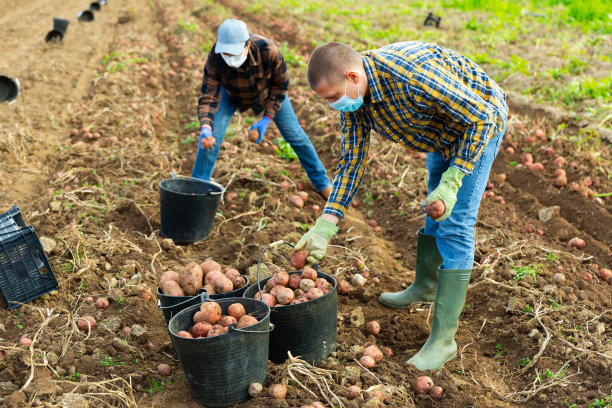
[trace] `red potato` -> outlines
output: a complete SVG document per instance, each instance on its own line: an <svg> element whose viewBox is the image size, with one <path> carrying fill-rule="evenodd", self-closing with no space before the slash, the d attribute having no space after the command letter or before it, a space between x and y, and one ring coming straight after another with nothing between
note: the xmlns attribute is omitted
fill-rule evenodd
<svg viewBox="0 0 612 408"><path fill-rule="evenodd" d="M237 328L242 328L250 326L255 324L259 321L254 317L250 315L244 315L239 319L237 324Z"/></svg>
<svg viewBox="0 0 612 408"><path fill-rule="evenodd" d="M278 295L278 291L283 288L285 287L277 284L270 292L270 296L271 295L275 298L277 298Z"/></svg>
<svg viewBox="0 0 612 408"><path fill-rule="evenodd" d="M304 204L304 203L303 199L299 196L298 195L294 195L290 197L290 203L294 206L298 208L303 208Z"/></svg>
<svg viewBox="0 0 612 408"><path fill-rule="evenodd" d="M551 156L555 154L554 148L550 147L546 147L548 148L545 148L544 154L547 156Z"/></svg>
<svg viewBox="0 0 612 408"><path fill-rule="evenodd" d="M240 272L237 270L233 268L225 268L223 271L224 275L230 280L236 277L240 276Z"/></svg>
<svg viewBox="0 0 612 408"><path fill-rule="evenodd" d="M294 298L297 299L304 296L305 294L305 292L303 290L298 288L294 290Z"/></svg>
<svg viewBox="0 0 612 408"><path fill-rule="evenodd" d="M310 288L306 294L309 299L315 299L324 295L323 291L322 290L315 287L316 288Z"/></svg>
<svg viewBox="0 0 612 408"><path fill-rule="evenodd" d="M277 284L274 278L271 278L270 280L269 278L264 287L264 291L269 292L274 288Z"/></svg>
<svg viewBox="0 0 612 408"><path fill-rule="evenodd" d="M350 288L350 284L345 280L340 280L338 283L338 285L337 290L339 294L345 295L349 293Z"/></svg>
<svg viewBox="0 0 612 408"><path fill-rule="evenodd" d="M235 317L231 316L222 316L219 322L220 325L227 328L228 327L233 323L237 324L237 320L238 321Z"/></svg>
<svg viewBox="0 0 612 408"><path fill-rule="evenodd" d="M174 281L178 283L179 281L179 275L176 271L168 270L161 275L159 283L159 288L163 288L165 282L169 280Z"/></svg>
<svg viewBox="0 0 612 408"><path fill-rule="evenodd" d="M565 165L565 161L564 157L560 156L558 156L554 159L553 164L558 167L563 167L561 166Z"/></svg>
<svg viewBox="0 0 612 408"><path fill-rule="evenodd" d="M568 242L568 246L571 248L572 247L578 249L579 249L583 248L585 245L585 241L580 238L576 237L574 237Z"/></svg>
<svg viewBox="0 0 612 408"><path fill-rule="evenodd" d="M427 394L431 390L433 386L433 382L431 378L427 376L421 376L419 377L418 377L413 385L413 388L416 394Z"/></svg>
<svg viewBox="0 0 612 408"><path fill-rule="evenodd" d="M228 308L228 315L233 317L238 320L243 316L247 313L246 312L245 309L243 305L239 303L232 303Z"/></svg>
<svg viewBox="0 0 612 408"><path fill-rule="evenodd" d="M532 170L537 171L542 171L544 169L544 165L542 163L538 162L535 162L531 167Z"/></svg>
<svg viewBox="0 0 612 408"><path fill-rule="evenodd" d="M379 363L383 358L383 354L380 350L376 345L370 345L364 349L363 354L365 356L369 356L373 358L376 363Z"/></svg>
<svg viewBox="0 0 612 408"><path fill-rule="evenodd" d="M246 281L244 277L240 276L236 276L238 277L235 277L231 280L233 285L233 289L235 290L241 288L246 285Z"/></svg>
<svg viewBox="0 0 612 408"><path fill-rule="evenodd" d="M202 287L203 272L200 266L196 262L191 262L184 268L180 271L179 276L179 283L184 292L188 296L193 296L197 294L199 289Z"/></svg>
<svg viewBox="0 0 612 408"><path fill-rule="evenodd" d="M319 289L325 294L332 290L333 289L333 285L323 278L317 278L315 282L315 287Z"/></svg>
<svg viewBox="0 0 612 408"><path fill-rule="evenodd" d="M442 397L443 391L442 387L438 386L433 386L430 391L428 395L434 399L438 399Z"/></svg>
<svg viewBox="0 0 612 408"><path fill-rule="evenodd" d="M600 268L597 273L598 278L605 281L611 276L612 276L612 270L605 268Z"/></svg>
<svg viewBox="0 0 612 408"><path fill-rule="evenodd" d="M308 201L309 196L307 192L303 191L299 191L295 194L302 198L302 199L304 203Z"/></svg>
<svg viewBox="0 0 612 408"><path fill-rule="evenodd" d="M583 280L587 282L590 282L592 280L592 276L589 272L585 272L582 277Z"/></svg>
<svg viewBox="0 0 612 408"><path fill-rule="evenodd" d="M213 137L205 137L201 139L200 145L201 147L206 150L211 149L215 144L215 138Z"/></svg>
<svg viewBox="0 0 612 408"><path fill-rule="evenodd" d="M436 219L440 218L444 213L446 208L444 202L441 200L437 200L432 203L426 205L426 212L429 217L435 220Z"/></svg>
<svg viewBox="0 0 612 408"><path fill-rule="evenodd" d="M213 284L206 284L205 286L204 284L204 289L208 295L213 295L217 293Z"/></svg>
<svg viewBox="0 0 612 408"><path fill-rule="evenodd" d="M224 276L222 276L215 281L214 284L215 291L220 294L229 292L233 290L233 284L231 280Z"/></svg>
<svg viewBox="0 0 612 408"><path fill-rule="evenodd" d="M386 396L382 391L378 390L371 390L373 391L366 392L365 398L368 400L372 398L377 398L381 401L379 402L383 402L386 400Z"/></svg>
<svg viewBox="0 0 612 408"><path fill-rule="evenodd" d="M222 272L221 271L213 270L208 273L204 279L204 284L207 284L214 285L214 282L219 278L224 276Z"/></svg>
<svg viewBox="0 0 612 408"><path fill-rule="evenodd" d="M355 399L359 397L361 392L361 388L357 386L353 385L348 388L346 396L347 396L347 399L351 400Z"/></svg>
<svg viewBox="0 0 612 408"><path fill-rule="evenodd" d="M316 269L308 267L310 268L306 268L302 271L301 276L302 279L309 279L313 281L315 281L317 278L317 274Z"/></svg>
<svg viewBox="0 0 612 408"><path fill-rule="evenodd" d="M315 282L312 280L303 278L300 282L299 287L299 289L303 290L304 292L308 292L308 290L315 287Z"/></svg>
<svg viewBox="0 0 612 408"><path fill-rule="evenodd" d="M287 284L289 288L295 289L299 288L300 280L301 282L302 278L298 273L290 275L289 280Z"/></svg>
<svg viewBox="0 0 612 408"><path fill-rule="evenodd" d="M103 309L107 309L109 306L109 300L105 298L98 298L95 303L95 306L98 308Z"/></svg>
<svg viewBox="0 0 612 408"><path fill-rule="evenodd" d="M290 187L290 183L286 180L279 183L279 187L283 190L288 190Z"/></svg>
<svg viewBox="0 0 612 408"><path fill-rule="evenodd" d="M525 153L525 154L521 156L521 163L526 166L529 167L533 164L533 157L531 153Z"/></svg>
<svg viewBox="0 0 612 408"><path fill-rule="evenodd" d="M374 367L376 363L372 357L370 356L362 356L359 360L360 364L369 369Z"/></svg>
<svg viewBox="0 0 612 408"><path fill-rule="evenodd" d="M180 331L176 333L177 336L185 338L193 338L193 337L190 332L184 331Z"/></svg>
<svg viewBox="0 0 612 408"><path fill-rule="evenodd" d="M33 341L24 334L20 339L19 344L25 346L26 348L31 346L32 342Z"/></svg>
<svg viewBox="0 0 612 408"><path fill-rule="evenodd" d="M272 307L276 306L277 302L275 298L270 294L268 293L264 293L263 296L262 300L271 307Z"/></svg>
<svg viewBox="0 0 612 408"><path fill-rule="evenodd" d="M378 335L380 331L380 326L378 322L376 321L371 321L367 323L366 327L366 331L370 334L374 335Z"/></svg>
<svg viewBox="0 0 612 408"><path fill-rule="evenodd" d="M158 366L158 372L163 375L168 376L170 375L172 371L170 366L167 364L161 364L159 365Z"/></svg>
<svg viewBox="0 0 612 408"><path fill-rule="evenodd" d="M393 352L391 348L386 346L382 348L385 356L387 357L391 357L393 354Z"/></svg>
<svg viewBox="0 0 612 408"><path fill-rule="evenodd" d="M287 389L286 385L282 384L274 384L269 387L268 392L269 396L273 398L274 399L285 399L287 393Z"/></svg>
<svg viewBox="0 0 612 408"><path fill-rule="evenodd" d="M567 185L567 177L564 175L559 175L559 176L555 178L554 185L559 188L563 187Z"/></svg>
<svg viewBox="0 0 612 408"><path fill-rule="evenodd" d="M215 302L206 302L201 305L200 310L202 313L202 320L212 325L217 323L221 317L221 309L219 305Z"/></svg>
<svg viewBox="0 0 612 408"><path fill-rule="evenodd" d="M207 336L207 338L213 337L226 333L226 328L223 327L223 326L216 324L214 325L213 325L211 329L208 333Z"/></svg>
<svg viewBox="0 0 612 408"><path fill-rule="evenodd" d="M94 317L88 315L83 317L77 321L77 326L79 329L83 331L87 331L91 329L94 329L96 325L96 321Z"/></svg>
<svg viewBox="0 0 612 408"><path fill-rule="evenodd" d="M191 328L191 332L193 335L193 337L207 337L208 332L212 329L212 325L209 324L204 322L198 322Z"/></svg>
<svg viewBox="0 0 612 408"><path fill-rule="evenodd" d="M554 274L552 278L555 283L562 283L565 281L565 277L563 273L559 272L558 272Z"/></svg>
<svg viewBox="0 0 612 408"><path fill-rule="evenodd" d="M85 301L85 302L90 304L94 303L94 298L90 296L86 298Z"/></svg>
<svg viewBox="0 0 612 408"><path fill-rule="evenodd" d="M290 304L294 299L294 292L289 288L284 287L278 291L277 300L279 304L284 305Z"/></svg>
<svg viewBox="0 0 612 408"><path fill-rule="evenodd" d="M289 280L289 275L286 271L282 270L275 272L273 275L274 280L276 281L277 285L280 285L284 286L288 284Z"/></svg>
<svg viewBox="0 0 612 408"><path fill-rule="evenodd" d="M247 136L249 141L254 143L255 142L259 139L259 132L257 129L253 129L249 131L248 130Z"/></svg>
<svg viewBox="0 0 612 408"><path fill-rule="evenodd" d="M560 168L559 168L557 169L556 169L553 175L553 177L557 178L558 177L561 175L566 176L566 173L564 169Z"/></svg>
<svg viewBox="0 0 612 408"><path fill-rule="evenodd" d="M209 272L216 271L220 271L222 270L220 265L215 261L211 259L208 259L203 262L200 266L203 272L203 276L205 277Z"/></svg>
<svg viewBox="0 0 612 408"><path fill-rule="evenodd" d="M308 250L302 249L297 251L296 251L291 258L291 264L294 268L298 269L302 269L306 265L306 261L309 254Z"/></svg>
<svg viewBox="0 0 612 408"><path fill-rule="evenodd" d="M183 290L180 285L176 282L172 280L169 280L164 283L164 285L162 289L163 294L170 296L185 296L185 294Z"/></svg>

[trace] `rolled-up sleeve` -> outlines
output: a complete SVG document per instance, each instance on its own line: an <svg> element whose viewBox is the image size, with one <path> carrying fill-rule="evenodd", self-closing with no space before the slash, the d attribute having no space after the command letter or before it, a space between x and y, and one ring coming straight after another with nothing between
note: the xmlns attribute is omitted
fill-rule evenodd
<svg viewBox="0 0 612 408"><path fill-rule="evenodd" d="M409 91L419 109L426 110L434 109L447 115L454 121L464 126L466 130L462 138L457 141L459 145L455 156L451 158L451 166L457 168L467 175L472 172L476 163L496 128L496 114L490 106L469 87L464 84L458 77L444 66L433 62L429 62L419 67L413 74L409 84Z"/></svg>
<svg viewBox="0 0 612 408"><path fill-rule="evenodd" d="M357 112L341 113L340 117L342 140L342 152L332 183L332 191L325 207L323 213L335 215L341 220L353 200L363 179L368 156L371 125L367 119L365 119L362 110Z"/></svg>
<svg viewBox="0 0 612 408"><path fill-rule="evenodd" d="M219 103L221 86L218 71L213 61L213 52L211 49L204 67L204 72L202 81L201 94L198 100L197 114L201 125L208 125L212 127L215 114L218 108Z"/></svg>

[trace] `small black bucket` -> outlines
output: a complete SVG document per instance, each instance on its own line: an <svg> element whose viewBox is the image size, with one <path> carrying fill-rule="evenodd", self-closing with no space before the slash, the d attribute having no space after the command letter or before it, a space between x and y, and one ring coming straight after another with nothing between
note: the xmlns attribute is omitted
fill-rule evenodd
<svg viewBox="0 0 612 408"><path fill-rule="evenodd" d="M172 317L182 310L195 304L200 304L203 300L200 295L201 293L205 292L204 288L201 288L198 295L192 296L176 296L164 295L158 286L157 292L158 300L158 308L162 310L165 322L167 327ZM215 300L233 297L242 297L249 284L249 277L242 275L246 282L244 286L238 289L226 293L220 294L207 295L211 300Z"/></svg>
<svg viewBox="0 0 612 408"><path fill-rule="evenodd" d="M9 77L8 76L0 75L0 102L7 101L10 105L16 100L19 93L19 89L20 85L18 79Z"/></svg>
<svg viewBox="0 0 612 408"><path fill-rule="evenodd" d="M61 41L63 38L70 22L69 20L57 18L53 18L53 30L49 31L45 37L45 41L48 42Z"/></svg>
<svg viewBox="0 0 612 408"><path fill-rule="evenodd" d="M101 5L97 2L92 2L90 5L90 10L93 11L99 11L101 9Z"/></svg>
<svg viewBox="0 0 612 408"><path fill-rule="evenodd" d="M289 350L294 357L298 356L303 360L313 365L327 357L336 350L337 326L337 284L335 279L329 275L317 271L317 276L325 279L334 286L330 292L318 298L302 303L292 305L278 306L271 308L271 321L275 328L270 337L270 360L276 364L283 363L288 357L287 353ZM258 285L253 283L244 293L244 298L254 298L258 290ZM258 281L262 288L271 277ZM289 272L292 275L300 272Z"/></svg>
<svg viewBox="0 0 612 408"><path fill-rule="evenodd" d="M181 245L194 243L206 238L210 233L221 197L225 190L222 186L216 183L192 178L172 178L163 180L159 183L160 193L161 233L164 237L173 239L175 243Z"/></svg>
<svg viewBox="0 0 612 408"><path fill-rule="evenodd" d="M84 10L79 13L77 17L79 21L84 22L90 22L94 20L94 13L90 10Z"/></svg>
<svg viewBox="0 0 612 408"><path fill-rule="evenodd" d="M169 330L175 351L180 361L193 398L200 404L209 407L226 407L241 403L249 399L248 386L254 381L266 385L270 331L274 328L270 323L270 307L260 300L240 298L227 298L216 301L222 309L222 314L227 314L228 307L233 303L241 303L247 312L260 320L257 324L238 330L233 323L229 332L214 337L190 339L177 336L177 332L187 329L193 325L193 317L200 308L201 302L183 310L173 317L169 324Z"/></svg>

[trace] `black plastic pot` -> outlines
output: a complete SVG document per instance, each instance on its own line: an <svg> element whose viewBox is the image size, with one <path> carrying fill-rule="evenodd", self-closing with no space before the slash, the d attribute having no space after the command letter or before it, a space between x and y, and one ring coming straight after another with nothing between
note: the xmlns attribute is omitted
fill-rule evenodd
<svg viewBox="0 0 612 408"><path fill-rule="evenodd" d="M337 327L337 284L335 279L329 275L317 271L318 277L322 277L333 285L333 289L325 295L307 302L290 305L271 307L271 321L276 329L270 334L270 360L276 364L283 363L288 357L287 353L289 350L294 357L299 357L312 365L326 358L336 349ZM254 283L244 293L244 298L254 298L258 290L258 284ZM271 277L259 281L262 289ZM290 272L291 275L300 272Z"/></svg>
<svg viewBox="0 0 612 408"><path fill-rule="evenodd" d="M77 15L79 21L84 22L90 22L94 20L94 14L92 11L88 10L84 10L79 13L78 16Z"/></svg>
<svg viewBox="0 0 612 408"><path fill-rule="evenodd" d="M64 36L70 21L68 20L57 18L53 18L53 30L48 32L45 38L45 42L61 41Z"/></svg>
<svg viewBox="0 0 612 408"><path fill-rule="evenodd" d="M161 235L167 238L171 238L177 244L182 245L194 243L206 238L210 233L221 197L225 189L217 183L191 178L171 178L163 180L159 183L160 195Z"/></svg>
<svg viewBox="0 0 612 408"><path fill-rule="evenodd" d="M20 85L18 79L9 77L8 76L0 75L0 102L6 101L10 104L14 103L19 93L19 89Z"/></svg>
<svg viewBox="0 0 612 408"><path fill-rule="evenodd" d="M100 6L99 2L92 2L89 9L92 11L99 11L101 8L101 4Z"/></svg>
<svg viewBox="0 0 612 408"><path fill-rule="evenodd" d="M168 326L169 322L174 315L192 305L201 303L205 300L200 295L205 292L204 288L201 288L198 295L192 296L174 296L164 295L158 286L157 292L158 300L158 308L162 310L166 326ZM242 297L250 282L248 276L242 275L246 282L244 286L238 289L226 293L220 294L207 295L206 297L215 300L233 297Z"/></svg>
<svg viewBox="0 0 612 408"><path fill-rule="evenodd" d="M249 399L248 386L254 381L266 385L270 332L273 328L270 323L270 308L263 301L241 298L228 298L215 301L221 306L222 314L227 314L228 307L233 303L241 303L248 314L252 314L260 321L256 324L239 330L232 324L228 333L209 338L188 339L176 335L178 331L188 330L193 324L193 317L200 308L201 302L183 310L173 317L169 324L169 330L175 351L179 359L193 398L200 404L206 407L226 407L241 403Z"/></svg>

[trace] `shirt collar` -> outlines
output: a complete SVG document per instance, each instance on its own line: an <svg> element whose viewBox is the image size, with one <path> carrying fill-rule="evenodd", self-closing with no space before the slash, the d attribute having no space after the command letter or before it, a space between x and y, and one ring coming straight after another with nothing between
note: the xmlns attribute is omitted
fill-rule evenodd
<svg viewBox="0 0 612 408"><path fill-rule="evenodd" d="M367 56L363 55L362 54L362 58L364 65L368 82L369 89L371 97L372 103L380 102L383 100L382 96L382 92L379 78L373 60Z"/></svg>

